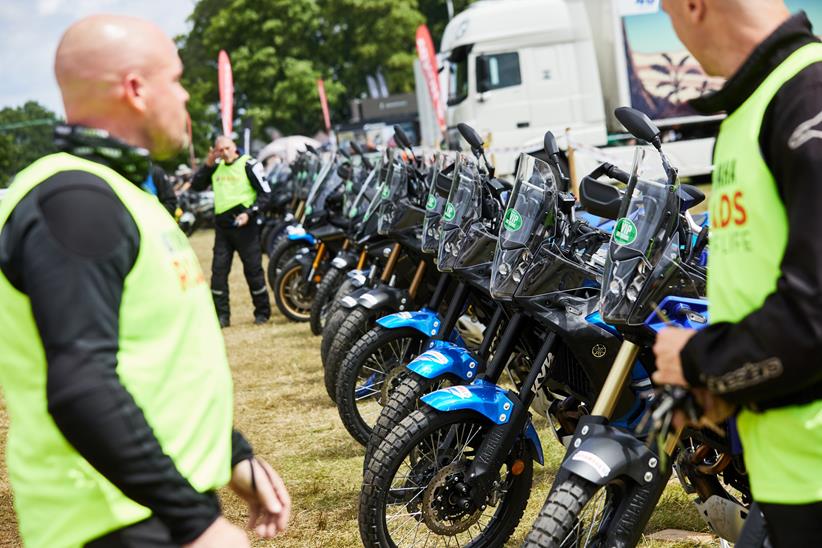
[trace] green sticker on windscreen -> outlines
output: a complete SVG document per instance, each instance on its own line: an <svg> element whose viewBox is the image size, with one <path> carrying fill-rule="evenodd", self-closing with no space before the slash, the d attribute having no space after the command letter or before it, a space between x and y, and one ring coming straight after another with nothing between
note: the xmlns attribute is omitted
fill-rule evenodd
<svg viewBox="0 0 822 548"><path fill-rule="evenodd" d="M426 205L426 209L428 210L432 210L436 208L437 202L435 195L429 194L427 200Z"/></svg>
<svg viewBox="0 0 822 548"><path fill-rule="evenodd" d="M634 222L627 218L622 218L617 221L613 234L613 241L619 245L630 245L637 239L638 231Z"/></svg>
<svg viewBox="0 0 822 548"><path fill-rule="evenodd" d="M513 232L517 231L522 227L523 221L522 217L517 210L510 208L506 211L504 218L503 224L506 229Z"/></svg>
<svg viewBox="0 0 822 548"><path fill-rule="evenodd" d="M456 213L454 205L449 201L446 205L444 210L443 217L444 221L449 221L453 219Z"/></svg>

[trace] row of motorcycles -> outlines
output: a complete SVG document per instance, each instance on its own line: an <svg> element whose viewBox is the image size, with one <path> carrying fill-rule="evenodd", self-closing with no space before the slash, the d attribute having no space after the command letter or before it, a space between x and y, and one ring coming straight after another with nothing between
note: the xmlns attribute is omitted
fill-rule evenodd
<svg viewBox="0 0 822 548"><path fill-rule="evenodd" d="M686 390L652 385L654 335L667 325L699 329L708 324L705 294L708 233L707 218L688 212L706 198L697 188L681 183L664 152L658 128L640 111L621 107L615 115L639 143L630 172L605 162L580 182L578 199L571 192L554 135L546 133L543 151L520 156L513 183L496 178L478 133L464 123L458 127L471 152L418 157L400 128L395 127L397 147L371 157L355 146L323 155L311 148L290 166L289 175L271 186L283 214L271 216L262 237L270 259L268 275L279 309L289 320L310 321L312 333L320 336L325 386L351 436L365 447L358 522L364 546L502 546L508 542L522 517L532 489L535 463L544 464L542 441L532 419L535 414L547 419L550 435L567 448L549 494L523 545L530 547L635 546L674 471L710 529L725 542L736 542L753 502L733 421L696 428L701 410ZM690 422L672 420L682 412Z"/></svg>

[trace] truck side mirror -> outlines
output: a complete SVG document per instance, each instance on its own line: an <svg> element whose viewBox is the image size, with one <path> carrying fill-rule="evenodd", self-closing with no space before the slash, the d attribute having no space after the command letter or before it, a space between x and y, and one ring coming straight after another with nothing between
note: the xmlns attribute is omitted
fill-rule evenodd
<svg viewBox="0 0 822 548"><path fill-rule="evenodd" d="M646 114L636 109L628 107L620 107L615 110L615 115L618 120L632 135L653 145L658 149L661 147L660 136L660 130L650 119Z"/></svg>
<svg viewBox="0 0 822 548"><path fill-rule="evenodd" d="M488 58L484 56L480 56L476 58L476 67L477 89L478 93L483 93L491 89L491 83L489 75L489 65Z"/></svg>

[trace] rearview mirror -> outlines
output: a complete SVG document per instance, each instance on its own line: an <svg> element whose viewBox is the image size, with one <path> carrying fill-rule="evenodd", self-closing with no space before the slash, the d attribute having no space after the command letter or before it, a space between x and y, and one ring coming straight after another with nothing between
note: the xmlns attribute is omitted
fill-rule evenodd
<svg viewBox="0 0 822 548"><path fill-rule="evenodd" d="M477 151L481 151L483 148L483 140L477 132L471 127L464 123L460 123L456 126L461 135L471 147L472 150Z"/></svg>
<svg viewBox="0 0 822 548"><path fill-rule="evenodd" d="M615 110L615 115L618 120L632 135L653 145L658 148L661 146L659 139L660 134L660 130L650 119L646 114L636 109L628 107L620 107Z"/></svg>
<svg viewBox="0 0 822 548"><path fill-rule="evenodd" d="M551 131L545 132L544 141L544 149L549 158L558 155L560 152L556 139L554 135Z"/></svg>
<svg viewBox="0 0 822 548"><path fill-rule="evenodd" d="M600 182L586 175L580 184L579 190L580 196L579 195L580 202L586 211L594 215L608 219L615 220L619 217L619 213L622 199L622 193L615 187L605 183Z"/></svg>
<svg viewBox="0 0 822 548"><path fill-rule="evenodd" d="M412 148L410 140L403 130L399 125L394 125L393 128L395 135L395 140L404 148Z"/></svg>

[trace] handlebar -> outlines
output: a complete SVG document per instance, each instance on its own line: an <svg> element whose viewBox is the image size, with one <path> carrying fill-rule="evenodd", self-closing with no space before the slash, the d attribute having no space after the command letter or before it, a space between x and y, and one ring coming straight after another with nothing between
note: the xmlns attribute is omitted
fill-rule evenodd
<svg viewBox="0 0 822 548"><path fill-rule="evenodd" d="M629 183L631 176L629 173L624 171L616 166L609 163L605 163L600 166L602 173L616 180L625 184Z"/></svg>

